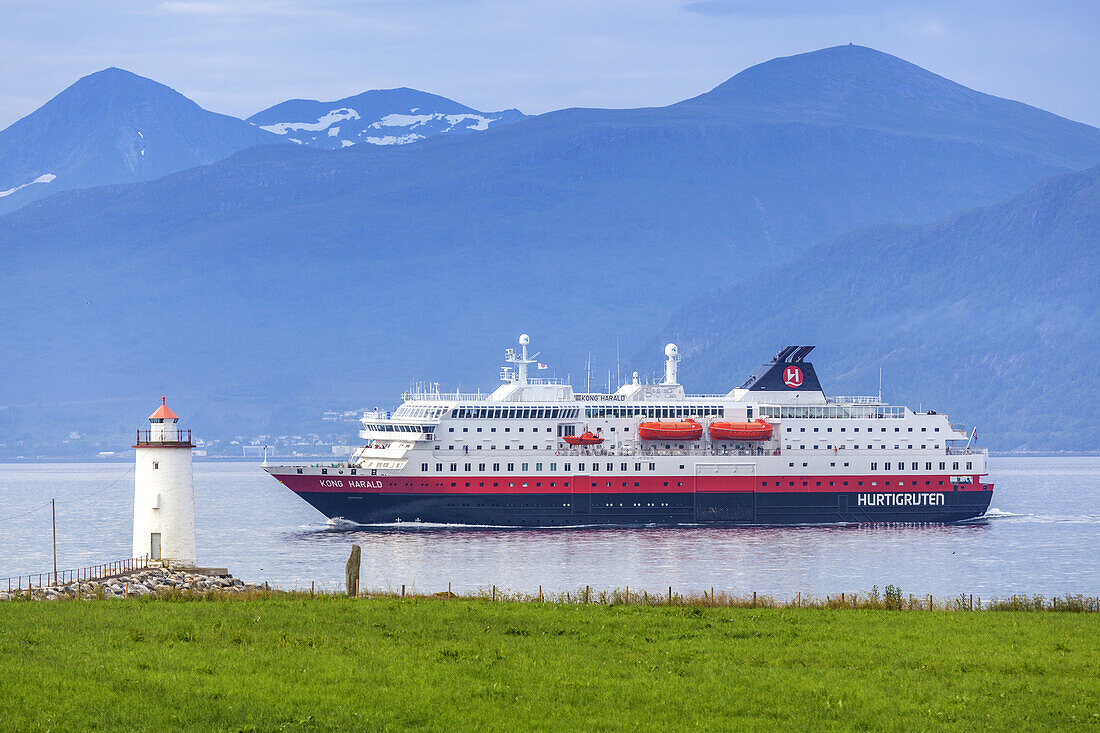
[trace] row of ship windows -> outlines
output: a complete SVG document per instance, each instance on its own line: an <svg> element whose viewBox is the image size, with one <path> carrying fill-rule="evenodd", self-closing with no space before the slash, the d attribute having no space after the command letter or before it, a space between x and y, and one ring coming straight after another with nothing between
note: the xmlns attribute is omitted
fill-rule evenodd
<svg viewBox="0 0 1100 733"><path fill-rule="evenodd" d="M971 483L971 477L951 477L952 484L959 483ZM920 485L920 481L911 481L909 485L916 486ZM836 481L828 481L828 487L836 486ZM878 486L878 481L869 481L870 486ZM932 485L931 480L925 480L923 485L928 486ZM774 486L778 487L784 484L780 481L775 481ZM795 486L795 481L788 481L787 485L791 487ZM861 487L865 485L865 481L859 481L855 483ZM905 481L897 481L897 486L905 486ZM939 479L936 485L943 486L945 482ZM802 481L801 486L805 487L809 485L808 481ZM849 481L842 481L841 486L849 486ZM762 481L762 486L769 486L769 481ZM816 486L823 486L823 481L816 481ZM884 481L885 486L891 486L891 481Z"/></svg>
<svg viewBox="0 0 1100 733"><path fill-rule="evenodd" d="M950 480L952 484L967 484L972 483L972 476L953 476ZM508 488L516 488L518 483L520 488L529 488L531 482L504 482ZM502 482L477 482L477 488L485 488L488 484L495 488L499 488ZM772 481L764 480L760 483L764 487L771 485L778 487L783 485L783 481ZM868 482L859 479L855 484L861 487L867 483L871 486L877 486L878 482L873 480ZM473 489L473 482L464 482L464 487ZM533 482L536 488L543 488L543 482ZM833 487L837 485L837 481L827 481L828 486ZM613 482L605 481L604 488L611 488ZM920 486L920 481L912 480L909 485ZM630 488L630 482L623 481L621 487ZM684 481L676 481L675 486L683 488ZM450 488L458 488L458 482L450 482ZM906 486L905 481L898 480L896 486ZM796 481L788 481L787 486L792 487L796 486ZM924 486L932 486L931 480L924 480ZM671 482L665 480L662 487L670 487ZM936 483L941 487L945 484L944 480L940 479ZM598 488L598 482L591 482L591 488ZM809 481L801 481L801 486L808 487ZM850 481L842 481L841 486L849 486ZM547 482L549 487L556 487L556 482ZM887 480L883 484L890 487L893 481ZM815 485L819 487L824 485L822 481L816 481ZM561 486L569 487L570 483L566 480ZM640 487L640 482L633 482L633 487ZM613 506L612 503L605 506Z"/></svg>
<svg viewBox="0 0 1100 733"><path fill-rule="evenodd" d="M643 471L643 466L647 466L649 471L656 471L656 464L652 462L647 463L635 462L633 470L637 472ZM587 463L583 462L577 464L577 472L585 472ZM543 471L544 462L536 462L534 471L539 472ZM572 463L564 463L562 470L567 473L572 471ZM549 471L556 472L559 464L552 461L549 465ZM501 463L492 463L492 471L498 473L501 469ZM435 463L435 472L442 472L444 468L444 463ZM478 463L478 472L485 472L488 464L484 463ZM506 471L511 472L515 470L515 463L506 463ZM529 470L529 462L522 462L520 470L525 472ZM464 471L469 473L472 469L472 463L463 463ZM450 472L458 472L458 463L450 463ZM614 463L608 462L606 466L606 471L615 471ZM590 469L596 472L600 470L598 462L593 462ZM429 469L429 463L421 463L421 470L426 473ZM625 462L620 464L620 470L627 471L630 464ZM680 469L685 468L681 464Z"/></svg>
<svg viewBox="0 0 1100 733"><path fill-rule="evenodd" d="M432 426L406 425L387 423L371 423L365 425L365 429L379 432L432 433ZM721 411L702 414L678 408L652 408L650 413L675 413L673 414L650 414L649 417L666 418L704 417L711 415L720 415ZM538 413L559 413L559 408L480 408L469 412L515 411ZM516 419L527 419L544 417L540 414L522 415ZM588 415L588 417L632 417L628 415ZM556 415L547 415L554 419L570 419L570 416L560 418ZM865 432L874 432L874 427L864 426ZM459 415L459 417L482 417L482 415ZM749 407L747 418L752 420L752 411ZM590 409L610 410L614 408L586 408ZM853 432L860 432L860 427L853 427ZM840 427L838 432L846 432L846 427ZM539 427L531 427L532 432L537 432ZM793 432L793 427L787 427L786 432ZM798 432L806 432L806 427L801 427ZM825 432L833 432L833 427L828 427ZM478 427L475 432L482 432L484 428ZM455 427L450 427L448 432L455 432ZM491 427L489 432L496 432L496 427ZM519 427L518 432L524 432L525 427ZM819 432L820 428L814 427L812 432ZM900 427L895 427L893 432L900 432ZM927 427L921 427L921 432L927 432ZM880 432L887 432L887 428L881 427ZM935 427L933 432L939 432L941 428ZM469 428L463 427L462 432L468 432ZM907 432L914 432L914 428L909 427ZM624 408L618 408L625 410L645 408ZM505 427L504 432L510 432L510 428ZM452 412L465 412L462 410L456 410ZM547 433L552 428L546 428ZM623 428L625 432L630 428Z"/></svg>
<svg viewBox="0 0 1100 733"><path fill-rule="evenodd" d="M878 462L873 460L870 464L870 471L878 471ZM897 464L897 471L905 471L905 463L899 461ZM915 471L919 470L919 462L911 462L911 470ZM925 462L925 470L929 471L933 470L933 462ZM884 471L891 471L892 462L884 462ZM952 470L960 470L960 462L954 461L952 464ZM972 461L965 461L965 470L972 470ZM940 471L946 470L946 462L939 462L938 467ZM795 467L795 462L789 462L788 467ZM801 462L802 467L808 467L808 462ZM830 467L836 467L836 462L831 462ZM849 467L849 462L844 462L843 467Z"/></svg>
<svg viewBox="0 0 1100 733"><path fill-rule="evenodd" d="M364 429L374 431L383 432L426 433L431 434L434 426L408 425L385 423L370 423L364 425Z"/></svg>
<svg viewBox="0 0 1100 733"><path fill-rule="evenodd" d="M536 445L531 445L529 449L535 451L540 450L540 446ZM518 450L525 450L525 446L521 444L515 447ZM503 450L510 450L511 446L507 444L503 444ZM455 446L450 444L447 449L450 451L455 451ZM554 449L552 445L546 445L545 450L549 451ZM497 446L494 444L489 446L488 445L489 450L496 450ZM473 448L478 451L483 449L483 445L478 445ZM470 447L468 446L463 446L464 451L468 454ZM436 444L433 449L438 450L442 447L438 444Z"/></svg>
<svg viewBox="0 0 1100 733"><path fill-rule="evenodd" d="M531 432L539 432L539 427L530 427ZM460 430L464 433L468 433L470 428L464 427ZM483 432L483 427L477 427L475 432L479 433ZM493 433L497 432L497 427L491 427L489 431ZM503 428L503 432L510 432L512 428L507 427ZM525 427L518 427L518 432L525 432ZM553 432L552 428L549 427L545 428L545 432ZM453 433L456 429L454 427L450 427L448 431Z"/></svg>
<svg viewBox="0 0 1100 733"><path fill-rule="evenodd" d="M579 417L579 408L543 407L459 407L451 410L450 417L458 419L575 419Z"/></svg>
<svg viewBox="0 0 1100 733"><path fill-rule="evenodd" d="M633 472L641 472L644 466L650 471L656 471L656 462L634 462ZM577 471L582 473L587 470L588 463L580 461L577 465ZM572 469L572 462L561 463L563 472L570 473ZM607 472L615 472L615 462L603 463ZM557 472L559 462L549 462L549 472ZM474 463L463 463L463 472L472 472ZM624 462L619 464L619 471L628 471L631 464ZM458 472L459 463L449 463L449 472ZM478 463L477 472L486 472L488 463ZM910 462L910 470L916 471L920 470L920 462ZM520 471L525 472L529 470L530 462L521 462ZM883 462L884 471L893 470L893 462ZM505 463L507 472L514 472L516 463ZM600 462L591 462L591 471L600 471ZM435 463L435 472L443 472L445 463ZM502 463L492 463L492 472L500 472ZM897 471L907 471L905 462L898 461ZM879 471L877 460L870 463L870 471ZM542 472L544 463L536 462L534 472ZM924 470L929 471L933 470L933 462L924 462ZM942 471L947 470L947 462L938 462L938 470ZM973 470L973 461L965 461L965 470ZM429 463L421 463L421 472L429 472ZM956 461L952 463L952 470L960 470L960 462ZM789 467L795 467L795 462L789 462ZM808 462L802 462L802 467L808 467ZM831 462L829 467L836 467L836 462ZM843 462L843 467L849 467L849 462ZM683 470L686 465L680 464L678 469Z"/></svg>
<svg viewBox="0 0 1100 733"><path fill-rule="evenodd" d="M838 445L828 444L825 447L826 450L847 450L847 444ZM852 444L852 450L860 450L859 444ZM865 449L869 450L874 449L874 445L867 444ZM801 444L797 447L801 450L805 450L807 445ZM787 443L786 450L793 450L793 445ZM927 450L926 444L920 444L920 450ZM818 450L821 446L814 444L811 449ZM894 450L900 450L900 444L894 444ZM911 450L915 448L913 444L908 444L907 449ZM878 447L881 449L886 449L887 445L883 444ZM939 449L938 444L933 444L933 449Z"/></svg>
<svg viewBox="0 0 1100 733"><path fill-rule="evenodd" d="M607 405L609 406L586 406L586 418L626 418L645 417L663 419L697 418L724 415L724 409L719 405L650 406ZM748 407L748 418L752 418L752 407Z"/></svg>
<svg viewBox="0 0 1100 733"><path fill-rule="evenodd" d="M534 501L518 504L510 502L486 504L485 502L448 502L447 507L475 507L480 508L488 506L497 507L508 507L519 506L529 508L544 508L557 507L556 503L552 505L539 502ZM634 502L633 507L668 507L671 505L666 502L658 502L642 503ZM625 507L624 503L613 503L609 502L604 504L605 507ZM571 503L561 503L561 506L567 508L571 507Z"/></svg>
<svg viewBox="0 0 1100 733"><path fill-rule="evenodd" d="M873 432L875 427L864 426L865 432ZM853 432L860 432L860 426L853 427ZM793 431L793 427L787 427L785 431L789 433ZM827 427L825 432L833 432L833 427ZM846 427L840 427L838 432L846 432ZM909 433L914 432L914 428L910 426L907 430ZM799 432L806 432L806 427L800 427ZM893 432L901 432L900 427L895 427ZM819 432L820 427L814 427L813 432ZM921 432L927 432L927 427L921 427ZM887 432L887 428L883 427L879 429L882 432ZM935 427L934 432L940 432L940 427Z"/></svg>

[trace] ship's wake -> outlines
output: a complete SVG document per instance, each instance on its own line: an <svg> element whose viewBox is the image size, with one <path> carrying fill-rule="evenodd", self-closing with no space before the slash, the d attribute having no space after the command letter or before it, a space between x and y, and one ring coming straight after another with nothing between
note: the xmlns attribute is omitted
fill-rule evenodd
<svg viewBox="0 0 1100 733"><path fill-rule="evenodd" d="M990 520L995 519L1003 519L1014 518L1031 517L1035 515L1024 513L1015 513L1001 510L997 508L991 507L981 516L976 519L986 519Z"/></svg>
<svg viewBox="0 0 1100 733"><path fill-rule="evenodd" d="M1018 513L1001 510L997 508L991 508L981 516L969 521L974 522L997 521L1006 520L1015 522L1036 523L1076 523L1085 524L1100 523L1100 515L1043 515L1031 513Z"/></svg>

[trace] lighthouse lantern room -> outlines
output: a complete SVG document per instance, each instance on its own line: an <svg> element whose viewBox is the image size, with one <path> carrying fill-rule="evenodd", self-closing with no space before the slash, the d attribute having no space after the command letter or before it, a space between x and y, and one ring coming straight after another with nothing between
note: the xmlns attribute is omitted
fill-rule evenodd
<svg viewBox="0 0 1100 733"><path fill-rule="evenodd" d="M148 430L138 430L134 447L136 452L133 537L133 555L168 565L192 566L196 564L196 546L191 431L178 428L179 417L167 406L162 396L162 404L148 418L150 424Z"/></svg>

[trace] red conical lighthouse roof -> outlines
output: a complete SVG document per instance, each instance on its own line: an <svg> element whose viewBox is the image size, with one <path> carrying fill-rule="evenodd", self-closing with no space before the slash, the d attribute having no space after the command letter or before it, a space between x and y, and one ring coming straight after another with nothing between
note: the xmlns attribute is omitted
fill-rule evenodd
<svg viewBox="0 0 1100 733"><path fill-rule="evenodd" d="M148 420L160 419L164 420L171 419L179 419L179 416L175 414L172 410L166 407L164 395L162 398L162 404L158 407L156 411L149 416Z"/></svg>

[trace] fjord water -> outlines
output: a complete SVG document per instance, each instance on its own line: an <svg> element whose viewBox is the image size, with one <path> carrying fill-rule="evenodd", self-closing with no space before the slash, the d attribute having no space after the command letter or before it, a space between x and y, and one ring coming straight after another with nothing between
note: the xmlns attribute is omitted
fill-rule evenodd
<svg viewBox="0 0 1100 733"><path fill-rule="evenodd" d="M989 518L963 525L752 528L591 528L515 530L432 527L371 528L335 526L252 463L212 462L194 465L200 564L228 567L236 576L282 587L341 587L345 560L353 543L363 546L362 587L441 591L470 592L491 586L518 591L564 591L581 587L692 591L708 589L791 597L798 592L818 595L857 591L893 584L910 593L946 596L969 592L984 598L1022 593L1096 595L1100 590L1100 458L1003 458L991 459L991 473L996 489ZM133 482L131 467L120 463L88 464L0 464L0 577L52 568L49 498L56 498L59 569L129 557Z"/></svg>

